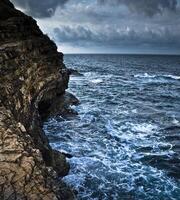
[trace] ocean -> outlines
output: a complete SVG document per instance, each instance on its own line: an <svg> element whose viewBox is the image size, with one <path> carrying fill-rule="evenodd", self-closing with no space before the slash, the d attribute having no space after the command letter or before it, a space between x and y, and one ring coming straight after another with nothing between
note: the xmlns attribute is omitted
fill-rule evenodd
<svg viewBox="0 0 180 200"><path fill-rule="evenodd" d="M73 157L68 160L71 166L69 175L63 178L65 182L78 191L77 199L82 200L180 200L180 56L126 55L64 55L65 63L68 68L72 68L78 70L83 76L71 76L68 91L74 94L81 101L80 105L72 107L80 114L70 118L64 118L60 116L48 119L44 124L44 129L49 138L52 147L61 151L70 153Z"/></svg>

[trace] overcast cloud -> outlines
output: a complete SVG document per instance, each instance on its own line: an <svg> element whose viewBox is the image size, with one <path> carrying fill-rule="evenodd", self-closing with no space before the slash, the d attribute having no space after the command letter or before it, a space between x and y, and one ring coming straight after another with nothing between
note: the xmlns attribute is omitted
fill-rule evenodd
<svg viewBox="0 0 180 200"><path fill-rule="evenodd" d="M49 17L53 16L55 12L57 7L59 6L63 6L68 0L11 0L15 5L21 8L23 8L23 11L24 9L26 13L36 18L42 18Z"/></svg>
<svg viewBox="0 0 180 200"><path fill-rule="evenodd" d="M51 38L55 40L60 50L70 53L84 52L85 53L92 52L97 53L129 53L173 53L180 54L180 4L179 0L75 0L45 0L41 1L33 0L12 0L18 8L23 9L27 14L31 15L37 19L38 23L44 32L48 34Z"/></svg>
<svg viewBox="0 0 180 200"><path fill-rule="evenodd" d="M120 6L124 4L125 5L133 12L135 11L135 12L139 13L139 12L151 17L152 16L159 13L159 14L163 14L164 11L167 10L174 12L176 9L177 4L177 0L99 0L97 1L101 4L107 4L115 6Z"/></svg>

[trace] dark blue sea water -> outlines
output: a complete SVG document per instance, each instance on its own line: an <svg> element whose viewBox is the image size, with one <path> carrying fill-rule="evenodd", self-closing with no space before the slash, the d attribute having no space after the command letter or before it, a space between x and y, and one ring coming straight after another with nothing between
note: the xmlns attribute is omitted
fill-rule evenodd
<svg viewBox="0 0 180 200"><path fill-rule="evenodd" d="M88 200L180 200L180 57L174 56L100 55L65 55L65 63L67 67L77 69L84 76L72 76L69 85L69 91L76 95L80 99L81 104L73 109L78 111L79 115L71 119L59 117L48 120L44 125L44 129L49 137L52 147L72 154L73 158L69 159L71 166L70 174L63 179L78 191L77 199Z"/></svg>

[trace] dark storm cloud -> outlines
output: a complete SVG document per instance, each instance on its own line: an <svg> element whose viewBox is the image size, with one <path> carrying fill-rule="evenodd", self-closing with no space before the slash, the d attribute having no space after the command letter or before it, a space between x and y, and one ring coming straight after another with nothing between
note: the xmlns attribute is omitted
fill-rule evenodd
<svg viewBox="0 0 180 200"><path fill-rule="evenodd" d="M105 4L116 5L122 5L122 4L127 6L131 11L134 11L139 13L143 13L151 17L152 16L158 13L162 14L164 10L175 11L176 9L177 4L177 0L98 0L100 4Z"/></svg>
<svg viewBox="0 0 180 200"><path fill-rule="evenodd" d="M160 47L158 46L165 47L177 47L177 49L180 45L180 37L178 32L173 32L168 29L169 28L160 29L153 31L149 29L146 29L139 31L133 29L119 30L115 29L99 30L94 30L90 29L92 28L79 26L75 27L63 26L60 28L56 28L54 29L55 37L56 41L66 43L68 43L72 45L78 45L84 47L88 45L96 46L94 45L103 46L109 46L114 47L116 48L120 46L123 47L127 46L132 47L154 47Z"/></svg>
<svg viewBox="0 0 180 200"><path fill-rule="evenodd" d="M68 0L11 0L15 5L25 10L26 13L34 17L39 18L50 17L54 14L57 7L60 6L64 5Z"/></svg>
<svg viewBox="0 0 180 200"><path fill-rule="evenodd" d="M158 53L163 51L179 53L180 49L180 0L87 0L11 0L18 8L22 8L25 12L34 17L38 18L38 24L44 32L57 42L60 50L63 51L62 46L71 50L70 53L74 51L70 49L84 49L88 52L89 49L94 50L98 47L98 52L104 51L121 52L125 49L132 52L139 52L150 51L152 52L156 49Z"/></svg>

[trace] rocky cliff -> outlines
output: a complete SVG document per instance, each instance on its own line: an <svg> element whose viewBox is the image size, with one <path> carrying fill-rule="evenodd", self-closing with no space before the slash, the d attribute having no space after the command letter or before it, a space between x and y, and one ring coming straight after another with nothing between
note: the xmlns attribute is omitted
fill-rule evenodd
<svg viewBox="0 0 180 200"><path fill-rule="evenodd" d="M64 155L57 151L52 150L42 129L42 117L50 108L53 102L63 99L68 84L69 74L63 63L63 54L57 52L57 47L48 37L42 33L37 25L35 20L19 11L15 9L13 5L7 0L0 0L0 199L5 200L21 199L36 200L74 199L73 192L58 178L68 174L69 166Z"/></svg>

